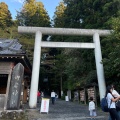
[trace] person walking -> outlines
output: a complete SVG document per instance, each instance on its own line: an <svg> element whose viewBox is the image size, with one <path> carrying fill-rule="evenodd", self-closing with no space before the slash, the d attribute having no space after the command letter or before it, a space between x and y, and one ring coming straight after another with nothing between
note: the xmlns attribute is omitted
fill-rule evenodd
<svg viewBox="0 0 120 120"><path fill-rule="evenodd" d="M112 88L111 86L108 86L106 92L106 96L105 94L106 97L109 109L109 112L112 120L120 120L119 116L118 116L115 104L116 101L120 99L120 96L119 96L115 98L114 97L112 94L113 89Z"/></svg>
<svg viewBox="0 0 120 120"><path fill-rule="evenodd" d="M93 100L93 97L90 97L89 105L89 109L91 120L93 118L94 120L96 116L97 116L95 108L95 104Z"/></svg>
<svg viewBox="0 0 120 120"><path fill-rule="evenodd" d="M54 105L55 103L55 93L53 89L51 93L52 104Z"/></svg>

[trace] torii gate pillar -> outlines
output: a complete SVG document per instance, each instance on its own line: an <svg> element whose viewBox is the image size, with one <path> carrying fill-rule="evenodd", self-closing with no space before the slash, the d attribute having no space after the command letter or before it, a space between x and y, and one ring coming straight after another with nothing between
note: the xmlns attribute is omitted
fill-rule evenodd
<svg viewBox="0 0 120 120"><path fill-rule="evenodd" d="M99 34L97 33L96 32L93 36L93 40L95 45L95 50L94 48L95 54L95 58L96 64L97 74L99 89L100 95L100 99L102 99L104 97L106 89L106 87L104 75L104 71L102 61L102 56L100 42Z"/></svg>
<svg viewBox="0 0 120 120"><path fill-rule="evenodd" d="M40 64L41 50L41 45L42 33L39 31L37 31L35 37L34 53L33 65L32 76L31 83L30 92L29 107L32 108L36 108L37 104L37 94L39 79L39 74Z"/></svg>

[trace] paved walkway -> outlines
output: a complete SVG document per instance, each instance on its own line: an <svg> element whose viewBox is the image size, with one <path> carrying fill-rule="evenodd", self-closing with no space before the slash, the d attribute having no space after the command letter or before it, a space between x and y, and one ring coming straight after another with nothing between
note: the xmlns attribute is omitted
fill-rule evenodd
<svg viewBox="0 0 120 120"><path fill-rule="evenodd" d="M87 105L82 105L78 103L71 102L67 102L63 100L58 99L55 104L56 105L52 105L50 100L49 112L48 114L44 113L40 113L39 108L40 110L40 104L38 104L38 108L35 110L27 109L26 112L27 110L27 114L29 118L29 120L90 120L89 114L88 107ZM106 113L102 112L99 108L99 110L97 110L97 115L96 120L108 120L108 113Z"/></svg>

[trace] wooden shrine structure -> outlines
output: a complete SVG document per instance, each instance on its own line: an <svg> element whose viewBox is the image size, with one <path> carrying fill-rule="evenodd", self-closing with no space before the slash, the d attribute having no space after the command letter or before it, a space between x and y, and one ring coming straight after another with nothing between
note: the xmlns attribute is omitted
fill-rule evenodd
<svg viewBox="0 0 120 120"><path fill-rule="evenodd" d="M8 39L0 39L0 109L4 109L5 110L7 109L8 99L9 94L13 94L11 93L10 92L10 87L12 76L12 72L15 66L19 63L22 65L23 65L24 70L23 74L24 74L23 76L21 93L20 101L21 103L25 103L27 102L28 94L27 92L29 88L30 84L31 74L32 68L28 58L26 54L25 50L22 49L22 45L19 43L17 39L10 40Z"/></svg>

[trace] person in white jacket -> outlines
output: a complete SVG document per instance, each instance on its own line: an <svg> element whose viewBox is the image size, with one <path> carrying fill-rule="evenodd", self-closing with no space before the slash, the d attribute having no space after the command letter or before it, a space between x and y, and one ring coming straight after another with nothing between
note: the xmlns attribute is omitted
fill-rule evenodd
<svg viewBox="0 0 120 120"><path fill-rule="evenodd" d="M52 104L54 105L55 103L55 93L53 89L51 93Z"/></svg>
<svg viewBox="0 0 120 120"><path fill-rule="evenodd" d="M93 117L93 119L97 116L95 108L95 104L93 100L93 97L90 97L89 106L90 116L92 120Z"/></svg>

